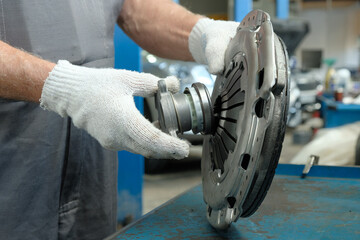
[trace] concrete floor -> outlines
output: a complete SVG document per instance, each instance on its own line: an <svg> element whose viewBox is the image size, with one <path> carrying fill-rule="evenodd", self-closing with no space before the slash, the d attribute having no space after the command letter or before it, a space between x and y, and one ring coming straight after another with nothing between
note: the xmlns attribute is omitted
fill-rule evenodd
<svg viewBox="0 0 360 240"><path fill-rule="evenodd" d="M166 170L162 173L158 174L153 174L151 175L147 174L144 176L143 197L143 214L145 214L169 200L180 194L201 183L201 177L200 162L187 162L175 161L170 163Z"/></svg>
<svg viewBox="0 0 360 240"><path fill-rule="evenodd" d="M191 188L201 183L200 161L190 162L175 161L177 160L171 162L163 173L150 175L146 174L144 177L143 200L143 213L145 214L169 200ZM300 145L296 145L292 144L292 133L290 130L286 132L282 153L280 159L280 163L286 163L304 146Z"/></svg>

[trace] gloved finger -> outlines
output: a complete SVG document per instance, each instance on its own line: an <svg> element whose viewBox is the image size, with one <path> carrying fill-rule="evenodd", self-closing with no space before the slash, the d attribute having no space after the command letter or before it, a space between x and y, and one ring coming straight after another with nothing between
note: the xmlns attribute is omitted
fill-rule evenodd
<svg viewBox="0 0 360 240"><path fill-rule="evenodd" d="M159 121L157 120L153 122L152 121L152 125L156 128L159 129L161 128L160 125Z"/></svg>
<svg viewBox="0 0 360 240"><path fill-rule="evenodd" d="M178 79L174 76L169 76L164 79L166 83L167 88L170 92L175 93L179 92L180 88L180 84L179 79Z"/></svg>
<svg viewBox="0 0 360 240"><path fill-rule="evenodd" d="M212 74L219 74L224 70L225 66L225 53L229 43L233 37L229 36L225 35L226 36L222 36L219 40L219 42L213 39L213 41L209 41L207 45L205 50L205 54L207 61L208 66L209 68L209 72Z"/></svg>
<svg viewBox="0 0 360 240"><path fill-rule="evenodd" d="M188 157L189 152L188 150L186 155L175 155L170 152L156 151L154 151L140 144L136 141L135 140L131 140L129 141L133 143L129 145L129 149L124 149L126 150L134 153L143 155L145 157L155 159L177 159L179 160ZM136 149L136 151L135 151L132 149Z"/></svg>
<svg viewBox="0 0 360 240"><path fill-rule="evenodd" d="M216 44L211 44L211 43L207 45L208 50L205 53L205 55L208 60L207 65L208 63L208 69L211 74L219 74L224 70L225 64L225 50L220 48L224 46L219 46Z"/></svg>
<svg viewBox="0 0 360 240"><path fill-rule="evenodd" d="M179 138L173 137L167 134L156 128L147 120L137 111L130 111L128 117L132 120L127 123L129 123L127 127L128 137L133 140L128 143L133 146L127 146L134 149L131 150L147 157L158 158L170 158L181 159L189 155L189 144Z"/></svg>
<svg viewBox="0 0 360 240"><path fill-rule="evenodd" d="M131 71L122 70L120 75L122 79L123 78L133 95L136 96L146 97L154 95L158 89L158 81L161 79L149 73L142 73ZM168 88L172 92L178 92L180 88L179 80L175 76L170 76L164 79Z"/></svg>
<svg viewBox="0 0 360 240"><path fill-rule="evenodd" d="M213 74L217 74L221 73L224 69L225 65L225 53L229 43L236 33L238 27L240 23L236 22L220 21L215 21L214 26L210 29L206 35L206 39L207 41L205 49L205 57L207 61L207 64L209 68L209 72Z"/></svg>

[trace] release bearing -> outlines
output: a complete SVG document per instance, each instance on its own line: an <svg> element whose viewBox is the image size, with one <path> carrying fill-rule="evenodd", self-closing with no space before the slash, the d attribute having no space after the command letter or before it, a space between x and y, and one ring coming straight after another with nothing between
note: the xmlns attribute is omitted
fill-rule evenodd
<svg viewBox="0 0 360 240"><path fill-rule="evenodd" d="M179 93L173 94L167 90L165 80L160 80L158 83L158 91L155 100L159 118L159 123L162 130L169 133L174 136L178 133L183 133L187 131L192 130L193 133L210 134L214 128L213 109L210 99L209 93L205 85L201 83L195 83L189 88L185 89L184 93Z"/></svg>

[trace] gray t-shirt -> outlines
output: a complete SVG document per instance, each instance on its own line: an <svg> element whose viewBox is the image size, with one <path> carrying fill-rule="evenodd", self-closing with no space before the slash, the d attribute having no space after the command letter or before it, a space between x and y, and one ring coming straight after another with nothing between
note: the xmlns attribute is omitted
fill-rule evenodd
<svg viewBox="0 0 360 240"><path fill-rule="evenodd" d="M72 124L70 118L62 118L53 112L42 110L37 103L0 99L0 233L1 239L101 239L114 232L116 227L117 185L117 153L103 149L95 139ZM75 64L97 67L113 67L113 31L117 16L122 5L122 1L110 0L0 0L0 39L16 47L20 48L54 62L60 59L66 59Z"/></svg>
<svg viewBox="0 0 360 240"><path fill-rule="evenodd" d="M15 47L21 48L45 59L55 62L60 59L65 59L75 64L82 65L86 63L102 59L113 58L114 54L113 39L114 26L122 5L122 1L116 0L78 0L74 1L68 0L48 0L44 1L26 0L2 0L0 3L0 39L10 44Z"/></svg>

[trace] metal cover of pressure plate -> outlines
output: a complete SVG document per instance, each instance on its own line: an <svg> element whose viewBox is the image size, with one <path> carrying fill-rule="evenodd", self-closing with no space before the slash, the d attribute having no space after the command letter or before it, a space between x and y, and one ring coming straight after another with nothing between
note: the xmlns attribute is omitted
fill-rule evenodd
<svg viewBox="0 0 360 240"><path fill-rule="evenodd" d="M273 178L280 154L284 137L289 95L288 83L289 79L288 61L286 49L282 41L274 34L269 15L261 10L254 10L245 17L237 29L237 33L228 46L225 57L225 72L217 77L211 99L214 109L214 116L216 129L214 133L205 137L201 164L204 200L207 205L207 217L211 225L218 229L225 229L240 217L248 217L256 211L266 195Z"/></svg>

